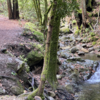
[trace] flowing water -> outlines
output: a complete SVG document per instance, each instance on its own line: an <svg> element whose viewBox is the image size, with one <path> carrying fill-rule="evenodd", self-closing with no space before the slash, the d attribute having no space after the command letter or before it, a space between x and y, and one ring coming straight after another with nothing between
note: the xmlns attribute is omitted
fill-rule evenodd
<svg viewBox="0 0 100 100"><path fill-rule="evenodd" d="M84 82L84 83L81 87L81 92L78 93L78 97L79 95L78 99L76 98L75 100L100 100L100 58L97 58L96 55L84 55L86 56L81 58L86 59L95 60L99 62L97 63L99 63L95 73L90 77L91 78Z"/></svg>
<svg viewBox="0 0 100 100"><path fill-rule="evenodd" d="M91 76L92 77L85 82L87 82L91 84L92 83L99 83L100 81L100 61L99 63L95 73Z"/></svg>

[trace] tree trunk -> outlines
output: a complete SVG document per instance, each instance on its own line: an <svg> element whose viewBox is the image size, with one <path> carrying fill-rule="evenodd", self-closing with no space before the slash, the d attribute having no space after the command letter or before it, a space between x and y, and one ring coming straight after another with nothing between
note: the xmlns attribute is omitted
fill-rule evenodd
<svg viewBox="0 0 100 100"><path fill-rule="evenodd" d="M57 56L58 42L59 32L60 22L60 18L58 14L57 16L57 9L56 11L57 7L57 0L53 0L54 3L51 10L51 14L50 18L49 27L47 35L45 50L44 60L44 64L41 76L41 82L37 90L30 95L28 96L27 100L32 100L30 99L36 95L40 96L43 94L45 82L47 79L49 83L54 87L55 87L56 83L55 85L56 81L56 77L57 63Z"/></svg>
<svg viewBox="0 0 100 100"><path fill-rule="evenodd" d="M18 0L13 0L13 18L15 19L19 19L19 11L18 4Z"/></svg>
<svg viewBox="0 0 100 100"><path fill-rule="evenodd" d="M8 12L9 19L13 19L13 15L12 10L11 0L7 0Z"/></svg>
<svg viewBox="0 0 100 100"><path fill-rule="evenodd" d="M86 18L87 14L86 9L86 0L82 0L81 2L82 10L82 22L84 27L86 27Z"/></svg>

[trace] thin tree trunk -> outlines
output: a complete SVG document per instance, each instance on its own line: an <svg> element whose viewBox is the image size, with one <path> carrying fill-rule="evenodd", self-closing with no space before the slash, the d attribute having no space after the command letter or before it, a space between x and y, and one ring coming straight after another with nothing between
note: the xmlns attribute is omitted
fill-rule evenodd
<svg viewBox="0 0 100 100"><path fill-rule="evenodd" d="M14 19L19 19L19 11L18 4L18 0L13 0L13 15Z"/></svg>
<svg viewBox="0 0 100 100"><path fill-rule="evenodd" d="M57 7L57 0L53 0L54 3L52 7L50 19L48 32L47 35L45 50L44 60L44 64L41 76L41 82L37 90L30 95L28 96L27 100L31 100L31 98L32 98L36 95L40 96L43 94L45 82L47 79L49 83L50 82L51 85L53 86L57 85L55 84L56 82L56 78L57 62L57 56L58 42L59 32L60 22L60 18L58 14L57 16L57 9L56 11Z"/></svg>
<svg viewBox="0 0 100 100"><path fill-rule="evenodd" d="M9 19L13 19L13 15L12 11L11 0L7 0L8 12Z"/></svg>
<svg viewBox="0 0 100 100"><path fill-rule="evenodd" d="M82 5L82 22L84 27L86 27L86 18L87 14L86 9L86 0L82 0L81 7Z"/></svg>

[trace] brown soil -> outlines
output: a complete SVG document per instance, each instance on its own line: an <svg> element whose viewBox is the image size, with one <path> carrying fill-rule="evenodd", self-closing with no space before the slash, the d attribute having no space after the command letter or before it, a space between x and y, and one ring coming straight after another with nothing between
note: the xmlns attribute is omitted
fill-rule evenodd
<svg viewBox="0 0 100 100"><path fill-rule="evenodd" d="M21 22L17 20L10 20L7 18L1 15L0 16L0 49L2 45L3 47L4 44L11 43L17 43L15 42L19 40L19 37L18 36L22 33L23 29L22 27L24 26L25 22L26 21L21 21Z"/></svg>

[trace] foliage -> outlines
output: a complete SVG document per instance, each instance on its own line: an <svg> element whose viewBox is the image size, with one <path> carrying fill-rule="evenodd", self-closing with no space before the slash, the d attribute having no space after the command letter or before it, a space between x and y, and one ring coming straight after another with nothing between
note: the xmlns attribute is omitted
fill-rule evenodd
<svg viewBox="0 0 100 100"><path fill-rule="evenodd" d="M96 43L97 42L92 42L92 45L95 45Z"/></svg>
<svg viewBox="0 0 100 100"><path fill-rule="evenodd" d="M42 41L43 42L44 37L42 32L40 32L40 29L41 27L30 22L25 24L25 28L26 28L32 31L32 34L37 36L37 40L41 42Z"/></svg>
<svg viewBox="0 0 100 100"><path fill-rule="evenodd" d="M62 18L66 16L67 14L67 16L70 15L72 14L70 13L77 10L79 5L78 6L77 0L58 0L57 12L57 16L58 15Z"/></svg>
<svg viewBox="0 0 100 100"><path fill-rule="evenodd" d="M92 36L91 37L95 36L95 33L93 32L88 33Z"/></svg>

